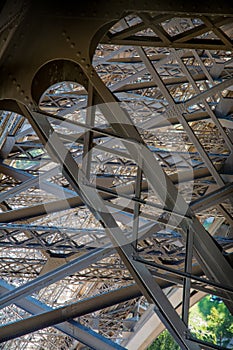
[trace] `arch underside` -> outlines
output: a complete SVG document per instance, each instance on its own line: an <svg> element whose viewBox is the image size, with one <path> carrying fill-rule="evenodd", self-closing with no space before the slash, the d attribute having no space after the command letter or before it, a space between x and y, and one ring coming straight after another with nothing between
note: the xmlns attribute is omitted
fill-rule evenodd
<svg viewBox="0 0 233 350"><path fill-rule="evenodd" d="M51 1L48 5L18 1L15 7L9 0L0 11L0 107L1 111L0 130L0 239L1 259L0 302L3 321L0 331L1 349L137 349L145 349L165 326L183 350L208 348L192 338L188 317L189 307L207 293L220 297L232 313L232 286L233 210L232 205L233 95L233 9L223 1L220 8L214 2L194 5L179 2L171 6L169 2L146 4L139 2L83 2L78 6L72 3L69 8Z"/></svg>

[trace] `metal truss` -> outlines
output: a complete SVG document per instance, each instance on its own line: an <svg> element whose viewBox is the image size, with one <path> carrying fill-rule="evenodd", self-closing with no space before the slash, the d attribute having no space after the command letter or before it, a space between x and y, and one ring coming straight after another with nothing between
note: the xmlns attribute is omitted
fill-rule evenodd
<svg viewBox="0 0 233 350"><path fill-rule="evenodd" d="M121 346L104 337L82 325L76 321L70 321L62 325L58 325L56 328L69 336L90 347L98 349L123 349ZM35 299L31 298L27 298L19 301L16 305L30 314L42 313L52 309L46 305L43 305L43 303L39 302ZM5 282L3 280L0 287L1 289L1 293L5 294L8 290L12 290L12 287Z"/></svg>
<svg viewBox="0 0 233 350"><path fill-rule="evenodd" d="M165 0L145 4L141 1L109 1L70 3L69 7L53 2L7 1L0 8L0 110L0 268L2 279L0 283L0 314L2 321L0 336L2 349L127 349L145 349L165 326L182 349L220 349L217 344L207 344L193 338L189 323L189 308L207 293L220 297L232 313L233 290L232 286L233 210L232 205L233 95L233 7L225 0L220 5L207 1L197 5L181 1L171 4ZM153 324L153 329L149 333L142 330Z"/></svg>

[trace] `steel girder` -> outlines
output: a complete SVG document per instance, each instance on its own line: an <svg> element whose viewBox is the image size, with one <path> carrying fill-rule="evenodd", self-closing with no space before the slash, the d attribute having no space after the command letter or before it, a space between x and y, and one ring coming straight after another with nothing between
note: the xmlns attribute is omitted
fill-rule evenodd
<svg viewBox="0 0 233 350"><path fill-rule="evenodd" d="M116 247L117 251L138 284L140 289L149 301L155 303L158 315L172 334L182 349L198 349L195 344L189 342L186 338L186 334L188 330L185 325L180 319L158 285L153 278L147 268L133 259L136 254L136 251L126 238L121 230L118 226L114 218L107 209L104 203L99 195L95 193L92 189L86 186L83 178L78 181L79 169L76 163L69 152L63 145L47 120L38 114L34 113L32 114L21 106L23 114L27 117L40 138L47 148L51 156L56 158L63 166L63 174L69 181L94 215L103 225L112 242Z"/></svg>
<svg viewBox="0 0 233 350"><path fill-rule="evenodd" d="M104 102L116 102L115 96L104 86L91 64L91 59L96 45L102 36L102 43L114 43L150 46L177 48L202 48L232 50L232 40L228 28L233 16L232 10L226 2L216 9L214 2L201 4L198 9L183 2L178 2L173 8L167 2L144 5L138 2L115 4L97 4L81 3L78 11L73 3L68 11L58 4L54 15L52 2L45 7L41 4L25 3L24 11L20 11L21 1L17 10L9 11L11 4L4 7L2 13L9 14L2 18L2 33L6 38L0 52L1 62L1 75L4 83L0 87L1 108L11 110L24 115L29 119L42 142L47 143L53 130L41 113L37 113L40 96L49 86L62 80L78 81L89 93L89 104ZM137 252L133 246L127 245L114 219L110 214L104 215L98 207L106 209L103 200L95 194L91 188L80 189L80 184L77 180L78 169L77 164L70 155L64 160L58 152L67 152L62 142L57 137L56 144L51 143L49 151L51 157L65 166L64 174L80 197L76 196L67 200L54 202L44 208L44 205L23 209L15 210L0 214L3 222L9 222L13 220L30 218L85 204L90 208L95 217L101 221L112 240L120 246L116 249L145 296L157 305L158 314L183 348L197 348L185 338L188 302L185 308L186 315L180 320L154 280L145 265L133 259ZM183 208L186 214L181 224L184 239L190 228L194 239L187 244L186 255L194 248L194 252L204 272L210 279L228 286L232 284L231 275L233 270L219 248L194 216L190 209L179 195L169 177L165 175L166 188L161 181L162 172L158 163L125 113L118 106L104 109L105 116L117 136L122 138L127 151L138 164L143 162L143 172L157 194L166 200L166 209L178 211ZM229 149L233 149L231 140L205 100L218 93L232 85L232 78L225 76L223 82L199 94L197 86L198 78L192 78L180 58L174 50L173 55L185 73L188 81L196 90L197 95L182 103L175 102L168 91L169 83L163 83L147 55L142 49L138 48L139 58L153 77L152 83L160 90L170 104L168 116L173 122L182 124L217 184L222 187L224 183L218 171L218 164L213 164L187 122L196 119L192 116L186 119L183 115L189 107L199 103L204 103L209 116L216 124ZM163 29L161 24L183 14L197 17L200 22L197 26L174 36ZM129 14L133 9L142 21L115 33L107 31L119 18ZM194 203L192 208L201 209L210 204L210 198L220 203L229 197L231 187L227 186ZM136 201L133 209L129 208L134 217L133 232L137 234L137 228L140 212L140 196L142 192L141 174L139 168L135 190ZM38 184L37 179L28 174L31 179L1 196L7 200L12 194L19 194L21 190ZM157 38L135 37L136 32L151 26ZM91 127L84 140L84 149L88 152L92 149L93 133ZM44 21L44 28L35 46L34 39L37 34L38 23L42 17ZM198 56L199 63L208 79L214 84L212 76ZM43 181L44 189L49 190L56 195L56 185ZM223 207L219 207L230 224L232 223L231 214ZM192 253L186 262L184 271L190 274ZM61 57L76 63L57 61L46 66L47 62ZM211 41L205 35L211 28L217 38ZM21 61L22 54L28 42L32 43L30 50ZM113 92L130 82L130 78L123 83L115 84ZM78 29L86 34L78 41L76 35ZM186 278L186 291L189 295L190 278ZM46 36L51 44L49 50L46 42L42 38ZM231 293L224 292L222 296L231 299ZM103 198L109 200L113 197L106 192ZM13 103L5 100L10 99L19 102L19 106ZM120 234L116 242L114 235L115 230ZM68 196L72 196L74 192L67 189ZM75 111L77 104L70 108L70 112ZM72 19L77 12L78 22ZM51 17L55 18L51 31ZM26 34L25 27L30 28ZM136 83L134 89L140 88ZM56 321L51 315L52 323ZM201 39L195 38L203 34ZM12 174L18 175L13 169ZM173 80L174 85L179 80ZM206 117L205 112L200 117ZM159 61L157 67L162 66ZM177 218L173 212L175 222ZM27 105L28 109L21 105Z"/></svg>
<svg viewBox="0 0 233 350"><path fill-rule="evenodd" d="M71 169L75 170L76 166L72 159L66 152L62 145L54 134L52 129L46 121L42 119L41 122L38 114L37 119L33 118L30 114L24 111L24 115L27 115L38 134L43 141L49 148L50 152L54 152L51 154L64 162L64 166L66 170L63 170L65 174L69 179L75 187L81 197L86 197L87 189L84 193L80 192L79 186L75 179L74 175L72 173ZM126 244L127 241L120 241L116 243L121 246L118 249L122 258L126 257L125 263L128 264L129 260L128 260L130 256L134 255L133 250L131 253L123 251L123 255L121 255L122 244ZM135 278L138 273L141 279L145 278L146 274L146 269L140 272L141 267L136 265L135 267L135 263L131 259L131 263L133 266L133 270L132 268L131 273L135 271L136 273ZM111 225L109 229L109 216L107 220L102 213L97 211L98 215L104 223L105 228L111 231ZM86 200L89 201L87 203L89 207L91 202L91 208L95 207L94 208L94 212L100 204L96 207L96 204L93 204L93 193L92 198L88 196ZM160 310L164 310L160 303L164 303L165 300L162 301L158 299L154 299L152 296L154 302L158 303ZM177 333L179 337L181 333L181 329L175 331L172 328L174 325L173 323L171 329L175 337ZM178 337L177 339L182 346L185 346L185 341L182 345L182 337L180 342ZM154 284L152 291L148 292L153 294L156 285ZM53 141L49 140L49 135L53 135ZM162 316L164 315L160 315L165 323L167 319ZM148 283L140 285L143 287L148 286L149 278ZM55 150L59 148L59 156ZM67 157L69 160L69 163L67 163ZM169 307L167 304L166 308L169 309ZM115 225L113 220L112 225ZM70 167L72 163L72 168ZM151 294L148 294L148 298L149 296ZM149 282L152 283L152 280ZM172 315L175 317L175 314ZM98 197L96 200L98 201ZM130 263L129 266L130 269ZM115 227L117 226L112 226ZM157 292L158 294L158 289ZM169 328L169 323L168 326Z"/></svg>
<svg viewBox="0 0 233 350"><path fill-rule="evenodd" d="M72 320L65 323L56 326L57 329L77 340L82 343L88 346L92 349L105 350L111 350L116 349L121 350L125 349L123 347L102 336L90 329L84 326L76 321ZM19 299L19 301L15 304L27 312L31 314L37 314L51 311L53 309L35 299L30 297ZM13 291L15 288L8 284L4 281L0 281L0 290L1 294L5 294L9 291Z"/></svg>

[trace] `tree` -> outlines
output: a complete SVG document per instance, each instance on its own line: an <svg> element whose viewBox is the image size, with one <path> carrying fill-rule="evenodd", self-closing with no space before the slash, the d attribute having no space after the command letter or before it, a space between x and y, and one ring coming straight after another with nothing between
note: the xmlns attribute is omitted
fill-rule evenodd
<svg viewBox="0 0 233 350"><path fill-rule="evenodd" d="M224 347L227 347L233 337L233 317L221 299L208 295L201 300L191 309L189 322L192 335L198 339L214 344ZM181 349L167 330L162 332L159 336L154 342L147 350L177 350Z"/></svg>
<svg viewBox="0 0 233 350"><path fill-rule="evenodd" d="M208 324L207 328L213 333L215 333L216 339L216 344L222 346L227 346L233 336L233 318L227 308L223 311L219 310L215 307L214 306L211 310L209 315L207 316Z"/></svg>
<svg viewBox="0 0 233 350"><path fill-rule="evenodd" d="M204 298L197 304L198 311L198 317L195 313L195 318L191 318L190 321L192 334L198 339L218 345L225 347L229 344L233 337L233 317L223 302L218 298L214 298L209 295Z"/></svg>
<svg viewBox="0 0 233 350"><path fill-rule="evenodd" d="M173 338L167 330L166 330L162 332L154 342L148 349L149 350L179 350L180 348Z"/></svg>

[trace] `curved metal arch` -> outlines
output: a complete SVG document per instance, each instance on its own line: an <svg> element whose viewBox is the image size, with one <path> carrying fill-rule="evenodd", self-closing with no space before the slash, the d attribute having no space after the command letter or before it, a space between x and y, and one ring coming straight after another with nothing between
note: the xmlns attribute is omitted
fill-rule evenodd
<svg viewBox="0 0 233 350"><path fill-rule="evenodd" d="M87 77L80 64L76 62L71 60L61 59L56 59L48 62L41 66L35 74L32 80L31 89L31 95L34 102L39 106L40 99L47 89L53 85L59 83L66 81L77 83L83 86L87 92L88 88L88 82Z"/></svg>
<svg viewBox="0 0 233 350"><path fill-rule="evenodd" d="M77 4L71 3L69 10L53 0L46 5L39 3L31 4L27 12L31 14L31 19L26 13L15 34L3 53L1 59L1 76L4 83L0 87L0 105L7 107L2 109L11 110L15 112L19 111L15 105L28 106L30 111L39 102L39 98L48 87L61 80L74 80L76 67L79 80L83 80L81 84L87 89L89 83L94 86L93 91L93 99L95 103L98 99L102 102L106 96L105 101L112 100L112 96L103 84L102 85L92 70L91 63L92 56L97 43L104 35L111 25L124 15L134 10L149 13L153 11L157 14L164 12L173 15L197 14L201 12L209 14L214 13L213 2L206 4L201 4L201 9L197 10L196 4L192 9L189 3L177 2L175 11L171 4L166 1L143 4L139 1L123 1L116 4L112 1L107 2L101 1L97 3L89 2L82 2L77 13ZM223 2L222 7L218 10L218 14L225 14L232 16L232 6L226 10L226 3ZM44 21L40 34L35 30L43 17ZM229 268L225 261L224 257L218 254L221 263ZM208 256L209 251L203 253L208 260L213 258ZM31 46L27 52L27 44L31 41ZM99 87L95 91L95 84ZM31 33L27 28L32 28ZM69 62L78 62L74 64ZM38 38L37 42L34 37ZM67 79L72 75L71 79Z"/></svg>

